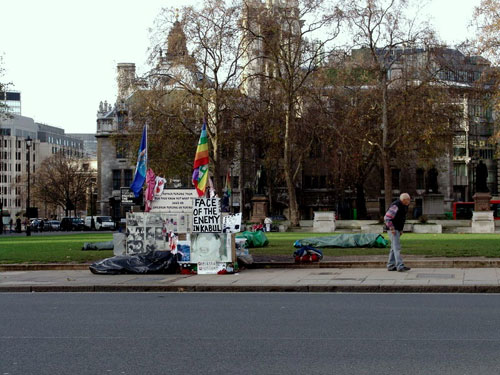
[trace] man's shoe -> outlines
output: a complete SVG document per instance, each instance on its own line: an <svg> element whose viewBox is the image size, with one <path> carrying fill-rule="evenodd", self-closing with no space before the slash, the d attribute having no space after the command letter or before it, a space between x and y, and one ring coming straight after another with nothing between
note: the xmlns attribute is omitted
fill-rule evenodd
<svg viewBox="0 0 500 375"><path fill-rule="evenodd" d="M390 266L392 267L388 267L387 270L390 271L395 271L398 269L394 266Z"/></svg>
<svg viewBox="0 0 500 375"><path fill-rule="evenodd" d="M409 267L404 266L400 268L396 271L400 272L403 272L411 270L411 268Z"/></svg>

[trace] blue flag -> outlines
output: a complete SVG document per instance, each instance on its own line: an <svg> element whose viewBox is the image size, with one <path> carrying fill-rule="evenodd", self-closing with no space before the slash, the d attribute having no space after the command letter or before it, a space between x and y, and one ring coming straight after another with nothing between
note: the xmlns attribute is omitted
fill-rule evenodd
<svg viewBox="0 0 500 375"><path fill-rule="evenodd" d="M144 126L142 137L139 149L134 179L130 187L134 193L135 197L138 197L143 186L146 178L147 160L147 126Z"/></svg>

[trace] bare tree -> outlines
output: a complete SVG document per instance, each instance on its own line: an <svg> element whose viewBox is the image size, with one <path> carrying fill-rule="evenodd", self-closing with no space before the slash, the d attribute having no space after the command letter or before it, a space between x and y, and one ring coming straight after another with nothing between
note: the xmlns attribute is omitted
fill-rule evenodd
<svg viewBox="0 0 500 375"><path fill-rule="evenodd" d="M498 63L500 56L500 0L481 0L480 5L475 8L473 16L473 23L476 27L475 45L479 53L484 54L493 60Z"/></svg>
<svg viewBox="0 0 500 375"><path fill-rule="evenodd" d="M5 82L2 81L4 74L5 70L3 66L3 58L0 54L0 120L7 117L8 115L7 110L7 106L3 101L3 95L6 95L6 92L9 85L9 83Z"/></svg>
<svg viewBox="0 0 500 375"><path fill-rule="evenodd" d="M475 8L473 16L473 24L476 28L476 33L474 38L468 41L466 46L473 49L475 53L483 55L490 59L492 64L493 68L486 70L479 81L479 86L488 87L488 94L484 96L484 89L482 95L478 96L477 102L482 104L483 108L499 107L500 101L500 73L497 66L500 62L500 0L481 0L480 5ZM500 131L496 125L496 130L492 138L492 143L498 143L500 139ZM497 116L495 116L493 121L498 122ZM499 152L497 149L497 157Z"/></svg>
<svg viewBox="0 0 500 375"><path fill-rule="evenodd" d="M458 109L451 105L454 101L448 94L447 87L438 85L437 72L439 67L432 55L441 49L436 48L433 31L427 23L418 21L418 14L408 17L407 12L411 3L406 0L368 0L361 2L354 2L345 0L343 4L343 10L349 25L354 43L352 50L352 64L362 71L366 71L371 78L369 95L372 102L372 114L377 120L378 129L365 140L376 148L384 173L385 206L389 206L392 200L392 185L391 162L400 162L405 159L411 159L418 155L422 157L441 154L450 146L452 118Z"/></svg>
<svg viewBox="0 0 500 375"><path fill-rule="evenodd" d="M192 109L197 108L194 114L198 116L196 130L192 126L192 119L183 118L181 112L177 118L180 123L190 122L189 131L199 137L202 119L206 119L212 172L216 176L224 175L220 159L223 148L234 147L235 141L232 135L233 119L235 115L234 107L238 105L238 87L240 83L241 67L241 58L245 49L245 42L240 36L239 22L241 18L241 5L237 0L233 3L220 0L208 0L200 7L183 7L179 9L170 8L164 9L157 21L155 36L156 40L152 50L150 61L161 58L167 63L160 68L155 68L156 73L150 75L149 80L154 90L166 92L185 92L176 95L183 97L186 103L190 103ZM163 39L167 31L171 31L176 28L181 30L176 38L170 33L167 55L163 55L164 47L159 37ZM182 56L172 56L172 49L175 44L182 51ZM218 178L215 178L215 188L220 196L222 188ZM196 146L196 141L192 144Z"/></svg>
<svg viewBox="0 0 500 375"><path fill-rule="evenodd" d="M144 124L148 125L148 166L154 170L157 175L173 178L181 178L185 183L189 182L187 178L192 172L193 157L199 135L196 130L200 116L199 107L192 104L190 95L182 90L169 90L156 89L152 90L138 90L129 104L130 118L134 125L123 130L115 136L115 146L124 148L124 151L131 151L131 158L137 157L135 150L138 150Z"/></svg>
<svg viewBox="0 0 500 375"><path fill-rule="evenodd" d="M310 89L313 73L319 69L330 45L339 33L339 14L328 8L332 2L319 0L305 0L263 4L259 2L249 0L244 2L246 18L242 25L245 37L248 42L255 57L245 75L248 89L247 95L261 97L265 91L269 92L269 107L276 113L281 113L281 118L274 124L280 127L278 134L283 138L280 145L283 174L287 188L290 225L297 226L300 218L296 192L297 182L304 158L307 154L313 138L307 137L300 125L308 90Z"/></svg>
<svg viewBox="0 0 500 375"><path fill-rule="evenodd" d="M36 200L60 207L66 211L67 216L69 211L80 207L84 207L86 202L86 194L91 185L92 171L85 167L83 160L68 156L63 153L57 153L43 161L39 167L33 178L33 195Z"/></svg>

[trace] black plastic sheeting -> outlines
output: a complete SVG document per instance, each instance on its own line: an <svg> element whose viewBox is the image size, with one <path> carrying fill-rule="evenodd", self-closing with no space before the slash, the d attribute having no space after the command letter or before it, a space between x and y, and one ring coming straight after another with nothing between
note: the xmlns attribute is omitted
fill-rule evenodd
<svg viewBox="0 0 500 375"><path fill-rule="evenodd" d="M104 274L108 275L121 274L176 274L178 267L178 261L180 258L180 254L173 255L170 251L156 251L145 254L116 256L98 261L89 266L90 271L94 274Z"/></svg>

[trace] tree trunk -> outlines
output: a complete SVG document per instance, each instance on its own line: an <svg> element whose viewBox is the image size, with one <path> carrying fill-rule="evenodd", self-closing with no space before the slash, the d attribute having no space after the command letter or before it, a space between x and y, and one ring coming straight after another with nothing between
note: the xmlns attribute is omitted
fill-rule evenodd
<svg viewBox="0 0 500 375"><path fill-rule="evenodd" d="M288 108L285 118L285 128L284 151L284 171L288 194L289 208L289 218L291 226L299 226L299 213L297 200L295 186L293 179L293 174L291 162L290 135L290 116L291 112Z"/></svg>
<svg viewBox="0 0 500 375"><path fill-rule="evenodd" d="M365 219L367 215L366 203L365 200L364 187L362 182L357 182L356 185L356 204L358 219Z"/></svg>
<svg viewBox="0 0 500 375"><path fill-rule="evenodd" d="M387 102L388 100L387 73L385 70L381 70L382 106L382 128L383 132L382 147L382 151L381 155L384 172L385 209L387 210L392 202L392 174L390 164L390 158L388 150L388 106Z"/></svg>
<svg viewBox="0 0 500 375"><path fill-rule="evenodd" d="M392 202L392 175L390 165L390 161L388 155L384 153L382 156L382 161L384 173L384 187L385 195L384 193L385 201L385 209L387 210Z"/></svg>
<svg viewBox="0 0 500 375"><path fill-rule="evenodd" d="M240 198L239 202L240 206L240 211L242 214L242 220L247 220L250 218L246 215L245 206L246 202L245 189L245 172L246 170L244 161L246 160L245 146L243 146L246 135L243 134L239 142L239 146L240 150L239 155L240 156L239 161L239 184Z"/></svg>

